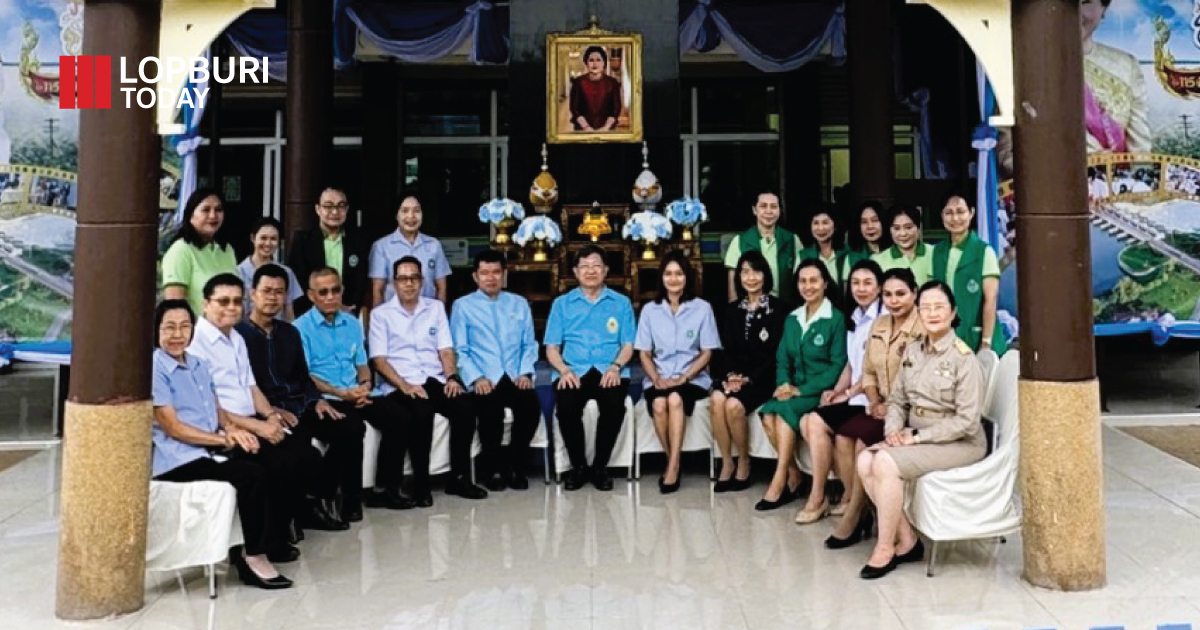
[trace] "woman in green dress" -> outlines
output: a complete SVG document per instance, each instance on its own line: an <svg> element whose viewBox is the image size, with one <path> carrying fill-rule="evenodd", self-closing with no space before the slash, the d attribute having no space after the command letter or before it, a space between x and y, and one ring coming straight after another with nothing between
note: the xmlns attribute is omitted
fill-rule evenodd
<svg viewBox="0 0 1200 630"><path fill-rule="evenodd" d="M821 394L835 385L847 361L845 319L836 306L837 290L825 265L815 258L806 258L798 265L796 283L803 305L788 316L784 325L783 337L777 350L776 387L773 398L760 408L759 413L765 430L778 455L776 471L763 499L756 504L755 509L761 511L776 509L796 499L800 481L800 472L793 459L793 451L801 418L819 405Z"/></svg>
<svg viewBox="0 0 1200 630"><path fill-rule="evenodd" d="M933 248L923 244L921 228L922 216L919 208L898 204L892 207L888 221L888 225L893 245L871 257L885 272L894 268L905 268L912 271L919 286L931 279Z"/></svg>
<svg viewBox="0 0 1200 630"><path fill-rule="evenodd" d="M1001 357L1006 350L1006 343L997 315L1000 274L997 256L994 250L971 230L976 212L961 195L952 193L942 208L942 221L951 238L933 248L932 277L951 286L957 302L960 321L954 332L976 353L983 347L989 347Z"/></svg>

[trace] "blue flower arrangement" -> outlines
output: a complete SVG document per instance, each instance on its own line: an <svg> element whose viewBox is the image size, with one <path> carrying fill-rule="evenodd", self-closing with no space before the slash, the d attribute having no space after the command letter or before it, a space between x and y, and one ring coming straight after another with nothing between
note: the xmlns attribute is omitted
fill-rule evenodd
<svg viewBox="0 0 1200 630"><path fill-rule="evenodd" d="M708 216L705 204L698 200L687 197L670 202L666 208L666 217L674 223L686 227L691 227L708 220Z"/></svg>
<svg viewBox="0 0 1200 630"><path fill-rule="evenodd" d="M651 211L643 211L633 215L625 225L622 231L624 238L651 244L670 239L673 230L670 222L661 214Z"/></svg>
<svg viewBox="0 0 1200 630"><path fill-rule="evenodd" d="M522 205L515 201L505 198L495 198L480 206L478 215L481 222L495 225L507 219L520 220L524 218L525 213Z"/></svg>
<svg viewBox="0 0 1200 630"><path fill-rule="evenodd" d="M532 241L539 240L544 241L547 246L554 247L562 241L562 232L558 225L548 217L543 215L528 217L520 224L513 238L514 242L522 248Z"/></svg>

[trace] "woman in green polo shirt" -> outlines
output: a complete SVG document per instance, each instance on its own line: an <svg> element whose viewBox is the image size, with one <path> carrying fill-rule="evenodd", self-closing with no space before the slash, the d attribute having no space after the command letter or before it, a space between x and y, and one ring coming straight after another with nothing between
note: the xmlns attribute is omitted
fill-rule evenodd
<svg viewBox="0 0 1200 630"><path fill-rule="evenodd" d="M869 258L891 247L891 242L889 230L885 228L884 222L887 217L883 204L876 200L869 200L862 203L859 207L857 215L857 229L851 228L847 230L847 248L856 259L850 265L862 259Z"/></svg>
<svg viewBox="0 0 1200 630"><path fill-rule="evenodd" d="M1006 343L997 315L1000 271L995 251L971 230L976 212L960 194L952 194L942 208L942 221L950 236L948 241L942 242L933 248L932 267L932 278L946 282L952 288L958 307L960 322L954 332L976 353L983 347L989 347L1001 356L1006 350Z"/></svg>
<svg viewBox="0 0 1200 630"><path fill-rule="evenodd" d="M875 254L872 258L884 272L896 268L905 268L912 271L918 285L922 285L932 277L932 260L933 248L923 244L921 228L922 216L919 208L898 204L892 207L887 225L894 245Z"/></svg>
<svg viewBox="0 0 1200 630"><path fill-rule="evenodd" d="M821 262L829 273L835 285L842 289L848 277L850 267L854 264L851 260L851 252L847 249L838 249L834 244L838 241L838 227L832 211L828 209L819 209L810 218L810 236L808 240L809 245L800 251L798 255L800 259L815 258Z"/></svg>
<svg viewBox="0 0 1200 630"><path fill-rule="evenodd" d="M800 472L793 459L793 450L801 418L819 405L821 393L834 387L847 361L846 332L844 318L836 306L837 290L826 267L816 258L806 258L800 264L796 273L798 291L804 304L789 315L785 321L783 336L777 351L776 378L777 386L772 399L758 410L765 430L778 455L776 472L763 498L754 508L760 511L773 510L796 499L800 480Z"/></svg>
<svg viewBox="0 0 1200 630"><path fill-rule="evenodd" d="M215 189L199 188L189 197L185 205L183 220L162 261L163 293L164 299L186 299L196 312L203 311L203 287L210 278L222 273L237 274L237 263L233 249L223 229L224 215L223 201Z"/></svg>

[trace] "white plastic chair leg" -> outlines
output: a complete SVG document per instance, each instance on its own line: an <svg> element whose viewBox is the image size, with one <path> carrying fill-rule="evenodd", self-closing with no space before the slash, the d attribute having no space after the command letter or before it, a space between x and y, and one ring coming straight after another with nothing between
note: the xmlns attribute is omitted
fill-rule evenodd
<svg viewBox="0 0 1200 630"><path fill-rule="evenodd" d="M934 569L938 547L938 541L931 541L931 543L927 565L927 577L934 578Z"/></svg>

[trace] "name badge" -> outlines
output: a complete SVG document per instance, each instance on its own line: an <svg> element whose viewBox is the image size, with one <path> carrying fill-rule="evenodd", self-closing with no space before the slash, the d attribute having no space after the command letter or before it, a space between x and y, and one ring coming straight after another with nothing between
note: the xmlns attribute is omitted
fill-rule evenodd
<svg viewBox="0 0 1200 630"><path fill-rule="evenodd" d="M437 331L436 327L430 327L428 331L429 335L431 336L435 336Z"/></svg>
<svg viewBox="0 0 1200 630"><path fill-rule="evenodd" d="M966 288L969 293L975 293L979 292L980 286L976 280L972 279L968 281Z"/></svg>
<svg viewBox="0 0 1200 630"><path fill-rule="evenodd" d="M607 330L610 334L615 334L618 332L619 326L617 319L614 317L610 317L607 322L606 326Z"/></svg>
<svg viewBox="0 0 1200 630"><path fill-rule="evenodd" d="M359 259L357 255L352 254L348 259L349 266L354 267L358 266Z"/></svg>
<svg viewBox="0 0 1200 630"><path fill-rule="evenodd" d="M695 330L689 330L686 332L686 336L689 340L690 339L694 338L695 334Z"/></svg>
<svg viewBox="0 0 1200 630"><path fill-rule="evenodd" d="M432 270L435 269L436 264L436 260L434 258L430 258L428 261L427 265L431 271Z"/></svg>
<svg viewBox="0 0 1200 630"><path fill-rule="evenodd" d="M767 329L763 328L760 332L759 337L762 342L767 342L770 337L770 335Z"/></svg>
<svg viewBox="0 0 1200 630"><path fill-rule="evenodd" d="M814 345L819 346L823 346L825 342L824 336L818 333L813 340Z"/></svg>

